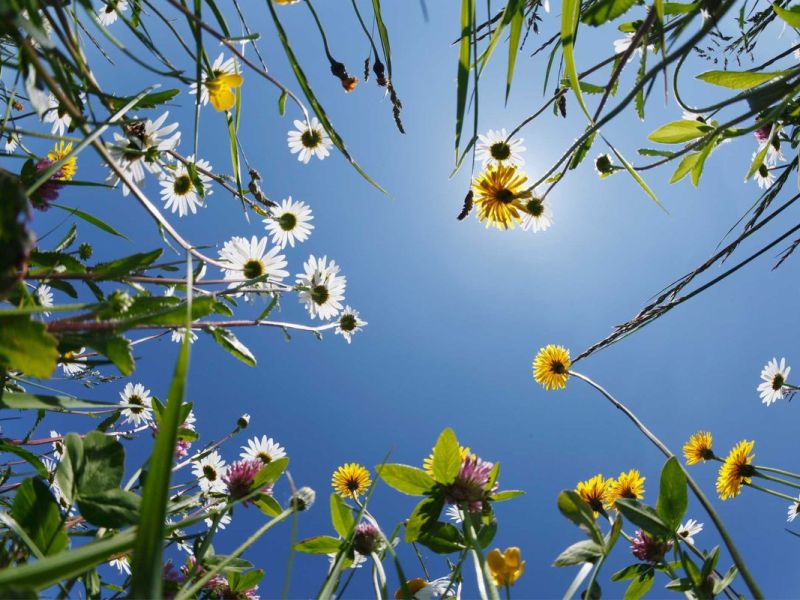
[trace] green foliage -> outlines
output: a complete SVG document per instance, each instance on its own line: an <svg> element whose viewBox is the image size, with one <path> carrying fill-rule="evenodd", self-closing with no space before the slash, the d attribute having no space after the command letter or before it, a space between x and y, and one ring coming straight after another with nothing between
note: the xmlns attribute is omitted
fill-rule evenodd
<svg viewBox="0 0 800 600"><path fill-rule="evenodd" d="M747 71L741 72L712 70L697 75L697 79L718 86L731 89L742 90L747 90L756 87L773 79L787 75L788 73L784 71L768 72L753 72Z"/></svg>
<svg viewBox="0 0 800 600"><path fill-rule="evenodd" d="M623 15L632 7L636 4L636 0L599 0L592 4L585 10L581 19L583 23L597 27L607 22L615 19Z"/></svg>
<svg viewBox="0 0 800 600"><path fill-rule="evenodd" d="M56 554L68 548L69 540L58 505L47 486L38 478L30 478L23 481L17 490L11 509L11 515L19 526L23 529L41 555L48 556Z"/></svg>
<svg viewBox="0 0 800 600"><path fill-rule="evenodd" d="M48 333L46 325L26 316L6 317L0 316L0 367L13 370L18 370L32 377L47 378L54 372L59 355L56 339Z"/></svg>
<svg viewBox="0 0 800 600"><path fill-rule="evenodd" d="M615 505L625 518L645 531L650 534L657 537L669 537L672 533L671 529L654 509L636 500L622 498L616 500Z"/></svg>
<svg viewBox="0 0 800 600"><path fill-rule="evenodd" d="M677 458L672 456L665 464L662 470L656 511L666 525L673 531L678 528L688 506L688 496L686 475Z"/></svg>
<svg viewBox="0 0 800 600"><path fill-rule="evenodd" d="M433 476L437 483L445 485L452 483L458 474L461 464L461 460L460 447L455 435L451 429L447 428L440 434L433 451L433 460L432 464Z"/></svg>
<svg viewBox="0 0 800 600"><path fill-rule="evenodd" d="M330 502L331 522L333 527L340 536L345 539L349 539L355 526L355 518L353 517L352 510L338 494L334 493L330 495Z"/></svg>
<svg viewBox="0 0 800 600"><path fill-rule="evenodd" d="M430 475L421 469L406 465L398 464L376 465L376 470L379 476L383 481L396 490L412 496L420 496L431 492L436 482Z"/></svg>

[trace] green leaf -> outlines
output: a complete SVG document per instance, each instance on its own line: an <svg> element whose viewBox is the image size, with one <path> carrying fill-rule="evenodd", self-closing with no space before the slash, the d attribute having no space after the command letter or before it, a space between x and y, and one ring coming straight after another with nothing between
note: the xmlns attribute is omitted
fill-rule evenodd
<svg viewBox="0 0 800 600"><path fill-rule="evenodd" d="M466 546L462 535L460 531L450 523L436 522L421 531L417 541L437 554L448 554L464 550Z"/></svg>
<svg viewBox="0 0 800 600"><path fill-rule="evenodd" d="M796 6L786 9L782 8L779 4L775 3L772 7L776 14L785 22L793 28L800 28L800 6Z"/></svg>
<svg viewBox="0 0 800 600"><path fill-rule="evenodd" d="M652 569L633 579L626 590L624 595L623 600L638 600L646 595L654 583L654 574Z"/></svg>
<svg viewBox="0 0 800 600"><path fill-rule="evenodd" d="M747 174L744 179L749 180L760 168L765 161L767 153L771 147L772 141L780 129L780 125L771 126L770 134L768 139L754 156Z"/></svg>
<svg viewBox="0 0 800 600"><path fill-rule="evenodd" d="M516 59L519 49L521 33L524 20L525 2L517 3L518 9L513 14L509 26L509 48L507 69L506 82L505 102L507 103L509 97L515 66Z"/></svg>
<svg viewBox="0 0 800 600"><path fill-rule="evenodd" d="M590 121L592 120L584 101L580 87L578 74L574 58L574 44L579 22L581 6L581 0L564 0L562 4L562 9L561 32L560 37L565 67L565 71L571 87L584 113Z"/></svg>
<svg viewBox="0 0 800 600"><path fill-rule="evenodd" d="M697 75L696 78L711 84L731 89L744 90L750 89L776 78L785 76L791 74L791 71L785 71L763 72L759 73L746 71L742 72L712 70Z"/></svg>
<svg viewBox="0 0 800 600"><path fill-rule="evenodd" d="M283 512L283 509L279 503L271 496L267 494L259 494L254 501L254 504L266 515L270 517L275 517L279 515Z"/></svg>
<svg viewBox="0 0 800 600"><path fill-rule="evenodd" d="M82 450L83 460L77 484L77 492L79 497L87 496L96 496L111 489L119 488L124 474L124 450L122 444L112 437L97 431L91 431L82 438Z"/></svg>
<svg viewBox="0 0 800 600"><path fill-rule="evenodd" d="M557 502L558 508L563 515L591 537L593 541L602 547L605 542L601 532L595 520L591 507L575 492L571 490L564 490L559 494Z"/></svg>
<svg viewBox="0 0 800 600"><path fill-rule="evenodd" d="M30 376L45 379L50 377L55 369L59 355L56 338L47 332L45 324L24 316L15 317L0 317L0 365L10 370L18 370Z"/></svg>
<svg viewBox="0 0 800 600"><path fill-rule="evenodd" d="M74 433L69 433L62 440L63 454L56 471L55 479L67 502L70 506L74 503L77 493L79 481L82 473L84 461L83 444L82 438L78 435Z"/></svg>
<svg viewBox="0 0 800 600"><path fill-rule="evenodd" d="M411 543L417 540L421 532L436 522L443 508L444 502L444 498L440 496L432 496L423 500L417 505L406 523L405 539L406 543Z"/></svg>
<svg viewBox="0 0 800 600"><path fill-rule="evenodd" d="M654 509L636 500L624 498L615 500L615 506L627 520L641 528L648 533L657 537L669 537L673 534L668 526Z"/></svg>
<svg viewBox="0 0 800 600"><path fill-rule="evenodd" d="M599 0L587 8L581 20L585 23L592 26L599 26L609 21L613 20L627 12L636 2L636 0Z"/></svg>
<svg viewBox="0 0 800 600"><path fill-rule="evenodd" d="M58 506L46 484L36 478L30 478L23 481L20 486L16 489L11 510L11 515L44 556L53 555L67 549L69 545L69 539L61 518L61 514Z"/></svg>
<svg viewBox="0 0 800 600"><path fill-rule="evenodd" d="M300 552L315 554L334 554L339 552L343 541L329 536L315 536L317 537L308 538L300 541L294 545L294 549Z"/></svg>
<svg viewBox="0 0 800 600"><path fill-rule="evenodd" d="M615 573L610 577L611 581L619 581L637 578L640 577L653 570L653 566L640 563L630 565Z"/></svg>
<svg viewBox="0 0 800 600"><path fill-rule="evenodd" d="M285 107L288 96L288 94L284 89L280 95L278 101L278 108L280 116L285 116Z"/></svg>
<svg viewBox="0 0 800 600"><path fill-rule="evenodd" d="M181 92L177 89L169 89L167 90L145 94L132 106L127 109L131 110L150 109L155 108L169 101ZM119 97L107 96L106 99L114 112L121 110L132 101L136 99L136 96Z"/></svg>
<svg viewBox="0 0 800 600"><path fill-rule="evenodd" d="M33 466L39 476L45 479L49 478L49 473L37 455L20 446L1 440L0 441L0 453L8 453L16 455ZM6 392L3 396L8 395Z"/></svg>
<svg viewBox="0 0 800 600"><path fill-rule="evenodd" d="M342 538L349 539L355 525L355 519L352 513L352 510L338 494L334 493L330 497L330 502L331 520L333 527Z"/></svg>
<svg viewBox="0 0 800 600"><path fill-rule="evenodd" d="M96 526L117 529L134 524L138 521L141 502L140 496L129 491L116 488L107 490L91 495L80 495L77 503L80 514L90 523Z"/></svg>
<svg viewBox="0 0 800 600"><path fill-rule="evenodd" d="M229 586L233 592L240 592L254 588L263 579L264 571L260 569L255 569L244 572L232 571L227 573L227 577L229 584Z"/></svg>
<svg viewBox="0 0 800 600"><path fill-rule="evenodd" d="M440 484L447 485L453 482L456 478L460 470L461 462L460 446L454 432L450 428L446 428L440 435L433 450L433 461L432 465L433 477Z"/></svg>
<svg viewBox="0 0 800 600"><path fill-rule="evenodd" d="M289 463L289 457L283 457L270 462L259 470L255 477L253 486L254 488L270 486L276 482L287 468Z"/></svg>
<svg viewBox="0 0 800 600"><path fill-rule="evenodd" d="M504 490L506 491L501 491L495 494L491 497L491 500L497 502L506 501L521 496L525 494L525 492L521 490Z"/></svg>
<svg viewBox="0 0 800 600"><path fill-rule="evenodd" d="M563 567L576 565L588 562L593 563L597 561L603 554L603 548L592 540L582 540L566 548L554 561L553 566L558 567Z"/></svg>
<svg viewBox="0 0 800 600"><path fill-rule="evenodd" d="M692 184L697 187L704 168L705 162L710 154L716 146L717 136L712 136L698 154L697 160L692 168L691 175Z"/></svg>
<svg viewBox="0 0 800 600"><path fill-rule="evenodd" d="M700 152L688 154L681 159L681 161L673 174L669 182L671 184L679 181L693 170L700 156Z"/></svg>
<svg viewBox="0 0 800 600"><path fill-rule="evenodd" d="M426 472L416 467L399 464L388 464L384 465L376 466L376 470L380 478L391 487L402 493L414 496L420 496L429 492L436 484L433 478Z"/></svg>
<svg viewBox="0 0 800 600"><path fill-rule="evenodd" d="M252 353L235 335L232 331L224 328L211 327L206 330L220 346L236 358L251 367L256 366L256 359Z"/></svg>
<svg viewBox="0 0 800 600"><path fill-rule="evenodd" d="M738 569L734 566L731 566L722 579L714 582L713 592L715 596L723 592L733 581L738 573Z"/></svg>
<svg viewBox="0 0 800 600"><path fill-rule="evenodd" d="M464 121L468 91L470 64L471 30L475 15L475 0L461 0L460 27L461 35L459 45L459 54L457 74L456 104L456 121L455 144L456 160L458 164L460 142Z"/></svg>
<svg viewBox="0 0 800 600"><path fill-rule="evenodd" d="M668 212L660 202L655 194L642 178L628 162L616 149L616 148L605 140L609 147L631 176L640 186L645 192L664 212Z"/></svg>
<svg viewBox="0 0 800 600"><path fill-rule="evenodd" d="M649 135L648 139L657 143L676 144L685 142L702 137L714 129L713 127L695 120L689 120L684 119L668 123L658 128Z"/></svg>
<svg viewBox="0 0 800 600"><path fill-rule="evenodd" d="M100 263L94 266L91 270L96 280L106 280L119 278L142 271L160 257L163 252L160 248L152 251L144 253L138 253L106 263Z"/></svg>
<svg viewBox="0 0 800 600"><path fill-rule="evenodd" d="M576 169L579 164L580 165L587 155L593 144L597 134L595 132L588 137L575 151L572 156L569 163L569 170Z"/></svg>
<svg viewBox="0 0 800 600"><path fill-rule="evenodd" d="M659 493L656 508L657 513L673 532L678 528L688 506L687 480L686 475L676 457L672 456L665 464L661 473Z"/></svg>
<svg viewBox="0 0 800 600"><path fill-rule="evenodd" d="M18 274L20 266L24 263L25 258L36 244L34 235L28 228L27 223L30 219L30 206L25 192L25 188L19 176L0 168L0 221L0 299L6 297L7 293L18 285Z"/></svg>
<svg viewBox="0 0 800 600"><path fill-rule="evenodd" d="M489 546L495 537L498 527L497 521L494 518L488 525L484 525L477 531L477 539L481 548L485 548Z"/></svg>

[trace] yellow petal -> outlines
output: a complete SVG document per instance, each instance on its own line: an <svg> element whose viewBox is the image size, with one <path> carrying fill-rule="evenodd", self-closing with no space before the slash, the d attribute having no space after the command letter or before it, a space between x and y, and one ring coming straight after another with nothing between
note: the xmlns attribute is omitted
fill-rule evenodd
<svg viewBox="0 0 800 600"><path fill-rule="evenodd" d="M235 102L235 97L230 89L224 88L225 89L213 90L209 89L209 94L210 100L214 109L220 112L230 110L233 106Z"/></svg>
<svg viewBox="0 0 800 600"><path fill-rule="evenodd" d="M517 547L510 547L512 548L507 548L504 554L505 558L505 564L509 570L513 571L519 568L520 562L520 549Z"/></svg>
<svg viewBox="0 0 800 600"><path fill-rule="evenodd" d="M215 78L216 82L218 82L221 87L234 88L242 87L241 86L243 83L243 77L238 74L224 74Z"/></svg>
<svg viewBox="0 0 800 600"><path fill-rule="evenodd" d="M505 561L499 549L492 549L487 556L487 561L492 572L496 574L504 573L505 565Z"/></svg>

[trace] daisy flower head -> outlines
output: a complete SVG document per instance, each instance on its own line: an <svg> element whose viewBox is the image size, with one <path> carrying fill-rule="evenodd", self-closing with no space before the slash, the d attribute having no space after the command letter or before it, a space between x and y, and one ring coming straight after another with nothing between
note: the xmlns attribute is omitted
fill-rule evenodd
<svg viewBox="0 0 800 600"><path fill-rule="evenodd" d="M296 129L288 131L288 145L292 154L298 154L298 160L307 165L313 155L319 159L322 160L330 154L330 149L333 145L329 137L319 121L316 117L312 117L309 123L298 120L292 121Z"/></svg>
<svg viewBox="0 0 800 600"><path fill-rule="evenodd" d="M85 347L81 347L78 351L70 351L63 353L62 357L59 363L65 375L72 377L80 374L87 370L87 364L81 364L86 362L86 357L80 356L86 351Z"/></svg>
<svg viewBox="0 0 800 600"><path fill-rule="evenodd" d="M800 512L800 495L798 499L791 503L788 508L787 515L787 522L793 522Z"/></svg>
<svg viewBox="0 0 800 600"><path fill-rule="evenodd" d="M342 309L342 303L346 286L346 277L339 274L339 267L334 260L328 261L327 257L317 258L312 254L304 264L304 273L297 276L296 284L303 288L299 294L299 301L304 303L311 317L326 320L337 316Z"/></svg>
<svg viewBox="0 0 800 600"><path fill-rule="evenodd" d="M716 488L721 500L725 500L736 497L740 494L742 486L750 483L754 468L751 464L754 458L752 452L754 445L754 441L743 440L736 445L725 459L719 471L716 484Z"/></svg>
<svg viewBox="0 0 800 600"><path fill-rule="evenodd" d="M615 54L622 54L628 50L633 40L634 33L628 32L624 38L618 39L613 42ZM631 55L636 55L641 56L643 52L641 42ZM654 51L655 47L650 43L647 47L647 51Z"/></svg>
<svg viewBox="0 0 800 600"><path fill-rule="evenodd" d="M774 175L770 168L771 166L770 159L768 156L758 168L753 176L760 189L767 189L774 183ZM757 153L752 154L754 160L756 157Z"/></svg>
<svg viewBox="0 0 800 600"><path fill-rule="evenodd" d="M106 27L117 21L119 14L128 10L129 6L127 0L105 0L97 11L97 17L101 24Z"/></svg>
<svg viewBox="0 0 800 600"><path fill-rule="evenodd" d="M616 501L621 498L634 499L640 499L644 497L644 483L646 478L641 476L638 470L633 469L626 472L621 473L618 479L609 479L607 490L605 496L605 506L607 510L613 508Z"/></svg>
<svg viewBox="0 0 800 600"><path fill-rule="evenodd" d="M614 483L613 479L605 479L602 474L598 474L587 480L578 483L575 490L578 495L591 507L594 517L597 518L599 514L603 510L604 500L609 489L610 485Z"/></svg>
<svg viewBox="0 0 800 600"><path fill-rule="evenodd" d="M46 308L53 307L53 295L50 286L43 284L38 286L36 290L36 295L39 305ZM45 317L50 316L51 313L48 310L42 313Z"/></svg>
<svg viewBox="0 0 800 600"><path fill-rule="evenodd" d="M683 454L686 460L686 465L694 465L714 458L714 454L712 450L712 436L711 432L699 431L690 437L683 447Z"/></svg>
<svg viewBox="0 0 800 600"><path fill-rule="evenodd" d="M496 586L510 586L514 584L524 572L525 568L526 562L521 560L521 553L519 547L511 547L502 552L497 548L490 551L486 557L486 561Z"/></svg>
<svg viewBox="0 0 800 600"><path fill-rule="evenodd" d="M54 458L59 462L62 460L64 453L64 446L63 439L61 435L58 431L54 430L50 430L49 433L50 438L54 438L56 440L51 443ZM54 470L57 465L54 465Z"/></svg>
<svg viewBox="0 0 800 600"><path fill-rule="evenodd" d="M7 154L12 154L16 149L21 139L21 135L17 133L12 131L5 133L4 152Z"/></svg>
<svg viewBox="0 0 800 600"><path fill-rule="evenodd" d="M53 150L48 152L47 157L52 163L65 159L72 151L73 146L71 142L67 144L62 140L54 146ZM58 179L65 181L69 181L73 179L77 169L77 156L71 156L58 168L61 175Z"/></svg>
<svg viewBox="0 0 800 600"><path fill-rule="evenodd" d="M47 99L47 109L43 119L45 123L51 123L51 134L63 137L65 133L71 124L71 116L61 106L55 96L51 92Z"/></svg>
<svg viewBox="0 0 800 600"><path fill-rule="evenodd" d="M264 280L247 285L248 289L263 290L268 290L271 283L278 283L290 274L283 269L287 264L285 257L279 253L280 247L274 246L267 251L268 239L265 237L259 238L253 235L250 241L242 237L234 237L225 243L219 254L221 261L229 266L223 270L225 280L233 280L228 288L234 288L241 285L240 280L264 277ZM248 300L252 293L247 293ZM235 295L241 296L242 292Z"/></svg>
<svg viewBox="0 0 800 600"><path fill-rule="evenodd" d="M278 459L286 457L285 449L276 441L272 438L263 435L260 439L256 436L247 441L247 446L240 446L243 451L240 455L241 459L252 460L258 460L264 465L268 464Z"/></svg>
<svg viewBox="0 0 800 600"><path fill-rule="evenodd" d="M680 525L676 532L677 536L690 544L694 545L694 536L702 532L704 525L693 519L688 519L685 523Z"/></svg>
<svg viewBox="0 0 800 600"><path fill-rule="evenodd" d="M613 162L610 155L604 153L599 155L595 160L594 164L595 170L601 179L604 179L612 174L615 169Z"/></svg>
<svg viewBox="0 0 800 600"><path fill-rule="evenodd" d="M784 398L784 387L792 368L786 364L786 358L781 358L779 363L776 358L772 358L762 370L760 376L763 382L758 385L757 389L763 404L769 406L776 401Z"/></svg>
<svg viewBox="0 0 800 600"><path fill-rule="evenodd" d="M540 349L533 362L533 376L536 382L540 384L547 390L564 389L568 378L568 371L571 365L570 355L568 350L562 346L558 345L549 345Z"/></svg>
<svg viewBox="0 0 800 600"><path fill-rule="evenodd" d="M524 187L527 180L526 174L518 171L516 166L500 166L488 168L472 181L472 190L474 194L474 202L477 208L477 216L479 221L486 221L487 228L493 225L499 229L513 228L515 222L521 222L520 212L523 208L523 202L531 198L531 192Z"/></svg>
<svg viewBox="0 0 800 600"><path fill-rule="evenodd" d="M546 231L553 223L553 217L549 202L543 198L539 198L534 195L530 199L523 203L522 218L522 231L531 231L535 233Z"/></svg>
<svg viewBox="0 0 800 600"><path fill-rule="evenodd" d="M232 519L229 512L225 512L219 519L217 525L217 530L224 530L227 525L231 523ZM213 525L213 521L212 517L218 512L216 511L211 511L208 513L212 516L203 520L205 524L209 529Z"/></svg>
<svg viewBox="0 0 800 600"><path fill-rule="evenodd" d="M130 575L131 573L130 565L128 557L124 555L121 555L109 561L108 565L117 569L120 575Z"/></svg>
<svg viewBox="0 0 800 600"><path fill-rule="evenodd" d="M315 226L310 223L313 218L310 207L301 201L293 201L290 196L286 199L281 201L280 205L272 211L271 217L263 220L264 223L272 238L272 243L277 245L281 248L285 248L287 244L294 248L295 242L302 242L307 240Z"/></svg>
<svg viewBox="0 0 800 600"><path fill-rule="evenodd" d="M123 422L130 423L135 427L153 420L152 405L152 401L149 390L145 389L141 383L134 384L129 381L123 390L120 394L121 399L120 404L126 404L133 405L122 410L121 413L125 418Z"/></svg>
<svg viewBox="0 0 800 600"><path fill-rule="evenodd" d="M170 338L172 342L177 343L183 343L186 333L186 327L178 327L171 330ZM189 341L191 345L198 339L198 335L196 334L194 329L189 330Z"/></svg>
<svg viewBox="0 0 800 600"><path fill-rule="evenodd" d="M192 470L193 475L198 479L198 483L201 489L205 493L219 493L224 494L226 491L226 485L223 479L226 472L225 462L217 451L213 451L204 457L193 463Z"/></svg>
<svg viewBox="0 0 800 600"><path fill-rule="evenodd" d="M208 161L201 159L195 162L194 156L190 155L185 161L193 165L198 182L193 181L189 167L182 162L178 163L174 170L166 169L160 179L162 201L165 201L165 209L171 209L173 213L177 212L180 218L186 216L190 212L195 215L198 207L202 207L204 203L198 192L197 183L202 189L202 196L204 197L212 194L211 178L198 169L211 172L212 166Z"/></svg>
<svg viewBox="0 0 800 600"><path fill-rule="evenodd" d="M344 498L355 498L365 493L372 483L369 471L361 465L356 463L349 463L341 466L332 474L332 485L335 491Z"/></svg>
<svg viewBox="0 0 800 600"><path fill-rule="evenodd" d="M358 311L346 305L338 319L338 323L334 334L341 334L346 340L349 345L351 342L352 336L369 323L360 319Z"/></svg>
<svg viewBox="0 0 800 600"><path fill-rule="evenodd" d="M526 149L522 144L524 139L508 139L507 131L504 128L498 131L494 130L489 130L486 135L478 134L478 141L476 145L476 158L483 161L483 167L492 166L508 165L524 166L524 160L521 155Z"/></svg>

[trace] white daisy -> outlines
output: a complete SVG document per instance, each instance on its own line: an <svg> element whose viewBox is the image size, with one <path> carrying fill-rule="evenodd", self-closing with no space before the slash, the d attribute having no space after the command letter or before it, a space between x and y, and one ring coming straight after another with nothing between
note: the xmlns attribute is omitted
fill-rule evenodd
<svg viewBox="0 0 800 600"><path fill-rule="evenodd" d="M313 218L310 207L301 201L294 201L290 196L281 202L278 208L273 209L271 218L263 219L266 228L271 234L273 243L283 248L288 244L293 248L296 242L303 242L308 238L314 228L310 222Z"/></svg>
<svg viewBox="0 0 800 600"><path fill-rule="evenodd" d="M170 338L172 342L179 343L183 343L185 335L186 329L185 327L179 327L172 330ZM195 329L190 330L189 339L191 345L198 339L198 335L195 333Z"/></svg>
<svg viewBox="0 0 800 600"><path fill-rule="evenodd" d="M328 264L326 256L319 259L311 255L304 265L305 273L297 276L296 284L305 288L299 295L300 301L304 303L311 317L325 320L336 316L342 308L346 283L346 278L338 274L340 269L332 259Z"/></svg>
<svg viewBox="0 0 800 600"><path fill-rule="evenodd" d="M126 555L109 561L108 565L117 569L120 575L130 575L131 573L130 565L129 560Z"/></svg>
<svg viewBox="0 0 800 600"><path fill-rule="evenodd" d="M36 85L36 71L31 67L25 79L25 87L28 98L32 107L33 107L40 119L43 119L47 111L50 107L49 97L47 92L43 90Z"/></svg>
<svg viewBox="0 0 800 600"><path fill-rule="evenodd" d="M253 235L250 241L242 237L234 237L225 243L219 254L220 260L230 266L223 270L225 280L232 280L253 279L258 277L267 276L266 279L247 286L250 289L270 289L270 283L280 282L290 274L282 268L288 265L285 257L278 253L280 249L277 245L266 251L268 240L265 236L259 239ZM243 284L234 280L228 288L234 288ZM252 293L247 293L246 299L250 299ZM237 292L236 297L242 294Z"/></svg>
<svg viewBox="0 0 800 600"><path fill-rule="evenodd" d="M87 365L80 363L87 361L86 357L78 356L84 353L86 349L83 347L76 351L71 351L63 354L63 360L58 363L61 367L65 375L70 376L76 376L83 372L88 368Z"/></svg>
<svg viewBox="0 0 800 600"><path fill-rule="evenodd" d="M7 154L12 154L16 149L18 145L21 140L20 134L13 132L7 132L5 137L4 148L4 152Z"/></svg>
<svg viewBox="0 0 800 600"><path fill-rule="evenodd" d="M53 455L58 463L62 460L64 453L64 447L62 437L60 433L55 430L50 430L49 434L51 438L60 438L52 442Z"/></svg>
<svg viewBox="0 0 800 600"><path fill-rule="evenodd" d="M446 516L454 522L458 524L463 522L461 511L458 506L454 505L449 505L445 512Z"/></svg>
<svg viewBox="0 0 800 600"><path fill-rule="evenodd" d="M195 462L192 467L192 473L198 479L198 483L201 489L205 493L225 493L227 488L222 478L226 471L225 462L216 450L201 459Z"/></svg>
<svg viewBox="0 0 800 600"><path fill-rule="evenodd" d="M62 109L58 101L53 94L49 94L48 99L48 107L43 120L47 123L52 123L51 128L51 134L63 137L71 122L71 116Z"/></svg>
<svg viewBox="0 0 800 600"><path fill-rule="evenodd" d="M240 446L244 452L240 453L240 458L248 460L259 460L264 464L268 464L275 460L286 457L285 449L276 441L264 435L260 439L256 437L249 439L246 446Z"/></svg>
<svg viewBox="0 0 800 600"><path fill-rule="evenodd" d="M694 536L700 533L703 529L704 525L693 519L689 519L679 527L676 533L678 537L683 539L690 544L694 545Z"/></svg>
<svg viewBox="0 0 800 600"><path fill-rule="evenodd" d="M226 512L219 520L217 526L217 530L224 530L231 521L230 513ZM207 528L209 528L212 526L213 522L212 518L207 518L203 520ZM214 514L217 511L212 511L208 514Z"/></svg>
<svg viewBox="0 0 800 600"><path fill-rule="evenodd" d="M140 383L135 384L128 382L123 391L119 393L121 398L120 404L130 404L135 406L121 410L121 414L125 417L124 422L130 423L135 427L153 421L152 404L152 400L149 391Z"/></svg>
<svg viewBox="0 0 800 600"><path fill-rule="evenodd" d="M792 368L786 364L786 359L782 357L779 364L776 358L772 358L762 370L760 376L763 381L757 388L763 404L768 406L777 400L784 399L784 386Z"/></svg>
<svg viewBox="0 0 800 600"><path fill-rule="evenodd" d="M787 522L793 522L800 512L800 495L797 500L793 502L789 505L787 513Z"/></svg>
<svg viewBox="0 0 800 600"><path fill-rule="evenodd" d="M524 140L522 138L516 139L508 139L507 130L504 128L498 131L494 130L489 130L486 135L478 134L478 141L476 145L476 158L483 161L483 166L496 166L501 165L506 166L510 165L523 166L525 163L521 155L526 149L522 144Z"/></svg>
<svg viewBox="0 0 800 600"><path fill-rule="evenodd" d="M631 44L635 33L629 32L624 38L618 39L613 42L614 50L615 54L621 54L627 51ZM631 56L635 55L642 56L642 51L641 40ZM647 48L649 52L653 52L655 49L651 43Z"/></svg>
<svg viewBox="0 0 800 600"><path fill-rule="evenodd" d="M36 289L36 293L39 305L43 307L53 307L53 296L50 286L42 284ZM50 316L51 313L48 311L41 313L45 316Z"/></svg>
<svg viewBox="0 0 800 600"><path fill-rule="evenodd" d="M330 154L329 150L333 144L319 121L316 117L311 117L310 124L299 120L294 120L293 123L297 130L288 131L288 145L292 154L298 154L298 160L307 165L313 155L322 160Z"/></svg>
<svg viewBox="0 0 800 600"><path fill-rule="evenodd" d="M369 323L360 319L358 311L346 305L344 309L339 317L337 326L335 330L335 334L341 334L345 339L349 345L351 342L352 336Z"/></svg>
<svg viewBox="0 0 800 600"><path fill-rule="evenodd" d="M116 22L120 13L127 11L129 7L127 0L106 0L102 6L97 11L97 17L101 24L106 27Z"/></svg>
<svg viewBox="0 0 800 600"><path fill-rule="evenodd" d="M198 207L203 207L203 200L199 197L195 185L190 176L188 167L180 161L174 170L166 169L160 181L161 189L161 197L165 204L165 209L171 209L173 213L178 212L180 217L186 216L190 210L195 215ZM213 191L210 177L197 170L197 176L202 185L204 196L212 195ZM211 172L212 168L210 163L203 159L194 162L194 156L190 155L186 160L203 170Z"/></svg>
<svg viewBox="0 0 800 600"><path fill-rule="evenodd" d="M525 211L523 212L522 229L525 231L532 230L534 233L546 231L553 223L553 215L549 203L544 199L533 197L525 203Z"/></svg>
<svg viewBox="0 0 800 600"><path fill-rule="evenodd" d="M195 431L196 418L192 409L191 408L185 420L181 425L181 428L190 430Z"/></svg>
<svg viewBox="0 0 800 600"><path fill-rule="evenodd" d="M223 53L220 53L213 63L211 69L211 74L212 78L227 74L234 74L239 72L238 68L238 64L234 56L224 59ZM201 89L200 100L202 105L207 105L210 99L207 86L201 84ZM197 82L190 83L190 94L195 95L197 88ZM209 76L205 69L201 74L201 82L204 84Z"/></svg>

